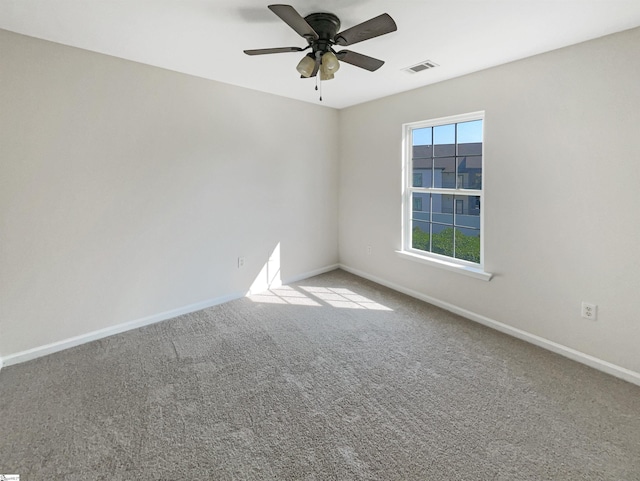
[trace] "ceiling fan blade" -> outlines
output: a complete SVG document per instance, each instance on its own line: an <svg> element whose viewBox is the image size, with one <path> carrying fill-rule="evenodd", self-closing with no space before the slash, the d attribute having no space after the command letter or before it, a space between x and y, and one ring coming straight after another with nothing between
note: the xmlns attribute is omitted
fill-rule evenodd
<svg viewBox="0 0 640 481"><path fill-rule="evenodd" d="M336 44L343 46L348 46L366 40L392 32L397 30L397 26L394 20L387 14L385 13L380 15L337 34L334 39Z"/></svg>
<svg viewBox="0 0 640 481"><path fill-rule="evenodd" d="M278 53L297 52L301 51L306 50L306 48L294 47L284 47L280 48L274 48L260 49L244 50L245 54L253 56L254 55L273 54Z"/></svg>
<svg viewBox="0 0 640 481"><path fill-rule="evenodd" d="M314 40L320 38L314 30L300 14L290 5L274 4L267 7L278 16L302 37L306 38L310 38Z"/></svg>
<svg viewBox="0 0 640 481"><path fill-rule="evenodd" d="M347 50L343 50L335 54L339 60L364 69L372 72L380 68L385 62L381 60L377 59L361 54Z"/></svg>

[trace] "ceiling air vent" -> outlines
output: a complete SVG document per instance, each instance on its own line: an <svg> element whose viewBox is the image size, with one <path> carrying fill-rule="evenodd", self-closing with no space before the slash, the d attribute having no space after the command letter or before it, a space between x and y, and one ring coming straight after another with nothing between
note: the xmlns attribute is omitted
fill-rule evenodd
<svg viewBox="0 0 640 481"><path fill-rule="evenodd" d="M405 69L404 70L411 73L416 73L439 66L438 64L429 60L427 60L420 63Z"/></svg>

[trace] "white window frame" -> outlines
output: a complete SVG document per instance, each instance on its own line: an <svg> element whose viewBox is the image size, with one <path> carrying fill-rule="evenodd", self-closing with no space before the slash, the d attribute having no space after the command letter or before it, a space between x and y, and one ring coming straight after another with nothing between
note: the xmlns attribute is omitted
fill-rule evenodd
<svg viewBox="0 0 640 481"><path fill-rule="evenodd" d="M484 214L485 210L484 193L485 188L484 147L485 115L483 111L451 116L417 122L403 124L403 141L402 164L403 168L402 183L402 248L396 252L400 257L456 272L487 281L491 279L492 275L484 270L484 247L485 231ZM430 127L460 123L482 119L483 123L482 172L482 189L462 189L456 181L456 188L429 188L413 187L412 159L413 155L412 134L413 130ZM480 197L480 264L439 254L415 249L411 246L412 234L412 195L415 191L433 194L476 196Z"/></svg>

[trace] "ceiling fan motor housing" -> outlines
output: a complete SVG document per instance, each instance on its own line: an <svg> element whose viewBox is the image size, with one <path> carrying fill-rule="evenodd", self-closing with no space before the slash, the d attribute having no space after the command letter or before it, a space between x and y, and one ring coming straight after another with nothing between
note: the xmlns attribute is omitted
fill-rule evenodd
<svg viewBox="0 0 640 481"><path fill-rule="evenodd" d="M331 50L332 45L335 44L333 40L340 28L340 20L336 15L329 13L312 13L304 18L305 20L313 29L318 35L318 39L307 38L314 54L317 52L325 53Z"/></svg>

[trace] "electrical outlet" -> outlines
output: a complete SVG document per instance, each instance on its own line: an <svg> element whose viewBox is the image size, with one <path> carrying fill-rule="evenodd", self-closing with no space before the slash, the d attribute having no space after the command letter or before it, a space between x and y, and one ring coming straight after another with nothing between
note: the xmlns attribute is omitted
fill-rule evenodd
<svg viewBox="0 0 640 481"><path fill-rule="evenodd" d="M582 317L591 320L597 320L597 305L588 303L586 302L582 302L581 307L581 313Z"/></svg>
<svg viewBox="0 0 640 481"><path fill-rule="evenodd" d="M240 268L244 267L245 262L245 258L243 257L238 257L238 263L237 261L238 268Z"/></svg>
<svg viewBox="0 0 640 481"><path fill-rule="evenodd" d="M367 255L371 255L372 253L372 248L369 244L366 248Z"/></svg>

